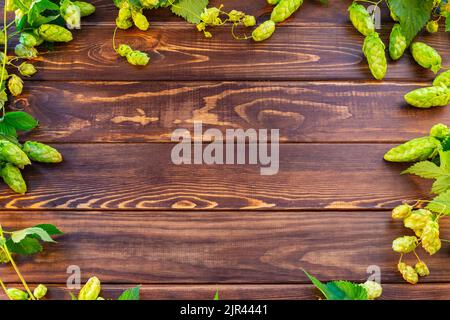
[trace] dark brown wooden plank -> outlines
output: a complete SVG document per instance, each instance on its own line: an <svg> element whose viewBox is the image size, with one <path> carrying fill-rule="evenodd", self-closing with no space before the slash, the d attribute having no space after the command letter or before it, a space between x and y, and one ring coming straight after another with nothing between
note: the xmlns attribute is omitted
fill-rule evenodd
<svg viewBox="0 0 450 320"><path fill-rule="evenodd" d="M300 283L309 283L301 268L305 269L325 281L336 279L363 281L367 278L367 267L374 265L379 266L381 273L381 281L388 283L404 283L396 268L399 256L391 250L391 241L400 235L409 234L400 222L391 220L389 212L240 212L130 212L1 212L2 227L6 230L17 229L41 223L54 223L66 233L58 239L58 243L46 245L44 253L28 258L18 258L17 262L28 282L65 283L68 276L66 270L69 265L76 265L80 267L83 279L96 274L105 283L157 283L188 284L245 283L249 284ZM419 250L418 252L429 265L432 274L421 282L450 282L450 265L448 261L449 244L444 243L440 252L432 257ZM10 268L1 267L2 279L9 282L18 282ZM441 224L441 238L448 239L450 235L450 222L443 218ZM415 258L406 256L403 260L413 264Z"/></svg>
<svg viewBox="0 0 450 320"><path fill-rule="evenodd" d="M325 209L391 208L403 199L415 199L429 197L430 182L400 175L400 171L406 166L385 163L382 156L392 145L379 144L373 145L351 144L281 144L280 149L280 167L278 175L261 176L259 165L174 165L171 160L171 152L174 144L62 144L57 146L65 157L65 162L58 165L34 165L26 168L24 174L29 186L29 193L23 196L15 195L4 186L0 193L0 205L5 209L35 209L39 208L60 209L196 209L255 209L264 210L287 209Z"/></svg>
<svg viewBox="0 0 450 320"><path fill-rule="evenodd" d="M211 300L218 288L219 290L220 298L226 300L281 300L285 299L294 300L316 300L323 297L312 285L300 284L258 285L250 285L246 284L230 285L218 284L220 285L145 285L141 286L140 295L142 300ZM413 286L406 284L383 284L383 294L380 300L421 300L425 299L436 300L446 300L450 299L450 284L424 284ZM78 290L68 290L64 285L48 285L49 290L46 299L53 300L70 300L69 291L76 293ZM108 285L102 285L102 290L101 295L108 299L115 299L126 289L133 286L132 284L126 285ZM4 294L0 292L0 299L7 299ZM33 289L35 284L30 284Z"/></svg>
<svg viewBox="0 0 450 320"><path fill-rule="evenodd" d="M113 26L89 26L77 32L73 42L55 46L55 50L42 56L43 61L36 63L41 71L33 78L41 80L134 80L242 80L372 80L371 76L361 50L363 39L350 25L328 26L298 26L288 25L280 27L276 35L266 42L256 44L250 41L236 41L226 32L217 32L213 39L206 39L191 26L183 24L169 25L162 23L155 23L151 32L132 31L119 33L118 43L126 42L139 49L148 51L153 62L148 66L143 68L129 65L114 52L111 43ZM413 62L408 53L404 58L395 63L391 63L386 80L419 80L430 81L435 77L432 72L422 68ZM450 35L443 33L421 37L443 54L444 65L450 60L449 39ZM383 31L383 38L387 37L389 33L388 28Z"/></svg>
<svg viewBox="0 0 450 320"><path fill-rule="evenodd" d="M224 135L226 129L280 129L281 142L400 142L426 134L431 126L439 122L450 123L450 109L440 108L425 110L407 107L402 99L405 93L419 86L415 83L407 83L303 82L157 82L45 82L33 81L27 83L24 94L10 104L13 110L24 109L33 114L40 120L40 127L22 138L51 142L168 142L174 130L181 128L192 130L194 121L202 121L205 129L218 128Z"/></svg>

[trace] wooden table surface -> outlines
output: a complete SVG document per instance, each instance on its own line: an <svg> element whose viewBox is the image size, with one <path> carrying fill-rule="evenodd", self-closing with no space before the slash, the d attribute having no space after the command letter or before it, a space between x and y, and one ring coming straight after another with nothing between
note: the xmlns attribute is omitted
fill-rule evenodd
<svg viewBox="0 0 450 320"><path fill-rule="evenodd" d="M405 284L396 270L397 255L391 251L391 241L405 232L401 224L391 221L389 211L403 199L429 198L428 181L398 174L406 166L387 163L381 158L388 148L405 140L426 134L432 125L439 122L450 123L450 108L419 110L405 106L403 96L407 91L431 83L434 74L414 64L409 53L397 63L390 62L386 81L373 81L361 51L363 39L348 22L346 9L350 1L333 1L326 7L308 0L295 16L280 26L271 40L261 43L233 41L228 29L215 30L213 40L206 39L190 25L164 11L151 13L151 29L147 32L132 30L119 33L118 38L150 53L152 63L143 69L130 66L113 52L111 41L116 11L111 0L96 0L97 12L85 21L71 43L57 46L36 63L40 73L26 82L24 95L12 102L12 109L24 109L40 119L40 128L22 139L36 139L56 146L64 155L65 163L55 166L35 165L24 170L30 191L24 196L15 195L5 187L0 188L1 222L5 229L16 229L40 223L54 223L65 232L56 245L47 245L44 253L17 262L29 283L45 283L55 287L49 297L68 298L63 289L69 264L80 266L84 280L95 274L104 282L105 296L115 296L120 289L142 283L142 298L190 298L211 299L218 287L223 299L315 299L319 296L300 269L305 269L322 280L343 279L364 282L368 265L379 265L386 299L450 298L450 247L445 245L439 254L427 259L432 274L415 286ZM205 128L281 129L280 172L274 176L260 176L259 167L250 165L176 166L170 161L170 134L177 128L192 128L193 120L202 120ZM271 10L264 0L226 1L226 8L243 9L264 21ZM440 51L445 65L450 66L450 34L441 33L419 37ZM3 279L10 283L18 282L12 272L2 269ZM387 38L391 21L385 19L381 37ZM442 237L450 236L450 223L443 221Z"/></svg>

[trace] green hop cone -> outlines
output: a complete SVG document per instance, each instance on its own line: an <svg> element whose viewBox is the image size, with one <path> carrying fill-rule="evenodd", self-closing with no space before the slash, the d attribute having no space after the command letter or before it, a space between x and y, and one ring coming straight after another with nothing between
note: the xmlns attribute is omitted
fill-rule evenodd
<svg viewBox="0 0 450 320"><path fill-rule="evenodd" d="M249 15L245 15L245 16L242 21L245 27L252 27L256 25L256 20L255 16Z"/></svg>
<svg viewBox="0 0 450 320"><path fill-rule="evenodd" d="M440 250L441 246L441 241L439 237L439 224L435 221L431 221L427 223L428 224L424 227L421 238L422 246L426 252L427 251L430 255L436 254L435 253Z"/></svg>
<svg viewBox="0 0 450 320"><path fill-rule="evenodd" d="M275 21L273 22L279 23L284 21L287 19L299 9L303 3L303 0L280 0L276 6L274 8L271 14L271 16L270 20Z"/></svg>
<svg viewBox="0 0 450 320"><path fill-rule="evenodd" d="M1 79L3 79L4 82L9 76L9 75L6 69L3 69L0 75ZM1 92L3 92L2 90Z"/></svg>
<svg viewBox="0 0 450 320"><path fill-rule="evenodd" d="M6 290L6 292L8 296L11 300L28 300L28 294L25 292L19 289L14 288L10 288Z"/></svg>
<svg viewBox="0 0 450 320"><path fill-rule="evenodd" d="M447 125L440 123L435 125L430 129L430 136L434 137L438 139L443 139L450 134L450 130Z"/></svg>
<svg viewBox="0 0 450 320"><path fill-rule="evenodd" d="M254 41L259 42L263 41L271 37L275 31L276 27L275 22L271 21L273 20L268 20L261 24L256 28L254 30L252 33L252 37Z"/></svg>
<svg viewBox="0 0 450 320"><path fill-rule="evenodd" d="M406 38L403 33L400 24L395 24L392 30L390 35L389 46L389 52L390 56L393 60L397 60L402 57L403 54L407 47L407 43Z"/></svg>
<svg viewBox="0 0 450 320"><path fill-rule="evenodd" d="M81 17L85 17L90 15L94 13L96 9L95 6L87 2L79 1L74 1L73 4L79 7L80 11Z"/></svg>
<svg viewBox="0 0 450 320"><path fill-rule="evenodd" d="M21 43L20 43L15 46L15 55L21 58L30 59L37 57L38 52L37 51L34 47L28 47L24 45Z"/></svg>
<svg viewBox="0 0 450 320"><path fill-rule="evenodd" d="M8 88L10 92L13 96L17 96L21 94L23 89L23 82L21 78L14 74L11 74L9 79L8 82Z"/></svg>
<svg viewBox="0 0 450 320"><path fill-rule="evenodd" d="M126 7L122 7L121 9L120 7L117 18L120 20L127 20L132 18L132 13L130 8Z"/></svg>
<svg viewBox="0 0 450 320"><path fill-rule="evenodd" d="M412 211L412 206L411 206L407 204L403 204L396 207L392 210L392 218L395 219L404 219L410 215Z"/></svg>
<svg viewBox="0 0 450 320"><path fill-rule="evenodd" d="M427 224L428 222L432 221L432 217L433 217L432 213L428 210L424 209L418 209L420 210L416 210L412 211L410 215L404 219L404 226L409 229L413 230L418 237L421 237L423 230Z"/></svg>
<svg viewBox="0 0 450 320"><path fill-rule="evenodd" d="M72 41L73 37L71 32L65 28L58 25L50 24L43 24L38 28L38 32L41 37L46 41L51 42L67 42Z"/></svg>
<svg viewBox="0 0 450 320"><path fill-rule="evenodd" d="M29 77L35 74L37 71L33 64L23 62L18 68L19 73L23 76Z"/></svg>
<svg viewBox="0 0 450 320"><path fill-rule="evenodd" d="M375 26L372 18L369 13L364 6L361 5L356 2L353 2L348 9L350 19L353 25L359 32L365 36L375 32Z"/></svg>
<svg viewBox="0 0 450 320"><path fill-rule="evenodd" d="M415 264L415 270L419 276L424 277L429 275L430 273L430 272L425 262L421 261Z"/></svg>
<svg viewBox="0 0 450 320"><path fill-rule="evenodd" d="M222 24L223 23L219 16L221 11L220 8L215 7L211 7L209 8L205 8L203 12L201 13L200 17L203 22L208 25L217 26Z"/></svg>
<svg viewBox="0 0 450 320"><path fill-rule="evenodd" d="M384 160L391 162L412 162L423 161L428 159L438 151L442 148L440 141L433 137L426 137L416 138L409 141L398 146L394 147L387 152L384 156Z"/></svg>
<svg viewBox="0 0 450 320"><path fill-rule="evenodd" d="M416 284L418 281L418 275L414 268L402 262L401 261L398 265L398 269L405 281L409 282L407 283Z"/></svg>
<svg viewBox="0 0 450 320"><path fill-rule="evenodd" d="M378 33L374 32L366 36L363 47L363 52L367 59L371 72L375 79L381 80L385 77L387 70L387 62L385 52L385 46L380 38Z"/></svg>
<svg viewBox="0 0 450 320"><path fill-rule="evenodd" d="M158 5L159 4L159 0L140 0L140 2L142 6L142 7L147 8L152 8Z"/></svg>
<svg viewBox="0 0 450 320"><path fill-rule="evenodd" d="M27 47L33 47L38 46L43 43L43 39L33 33L27 32L23 32L20 34L19 41L21 43Z"/></svg>
<svg viewBox="0 0 450 320"><path fill-rule="evenodd" d="M18 167L23 169L24 165L28 165L31 163L30 160L24 152L15 144L9 141L5 140L0 140L0 160L11 163Z"/></svg>
<svg viewBox="0 0 450 320"><path fill-rule="evenodd" d="M440 107L447 106L450 102L450 88L443 86L433 86L431 87L426 87L417 89L412 91L408 93L404 96L405 101L412 106L419 108L423 108Z"/></svg>
<svg viewBox="0 0 450 320"><path fill-rule="evenodd" d="M134 50L126 56L128 63L130 63L132 65L143 66L147 65L150 59L149 57L146 53L136 50Z"/></svg>
<svg viewBox="0 0 450 320"><path fill-rule="evenodd" d="M141 30L144 31L148 30L149 26L149 23L147 19L141 12L137 11L133 11L132 14L132 19L136 27Z"/></svg>
<svg viewBox="0 0 450 320"><path fill-rule="evenodd" d="M54 148L48 145L41 143L32 141L28 141L23 145L22 149L29 158L30 159L37 162L48 163L58 163L62 162L62 155Z"/></svg>
<svg viewBox="0 0 450 320"><path fill-rule="evenodd" d="M62 13L62 16L66 23L67 28L70 29L80 29L81 25L81 12L80 7L77 6L73 4L64 7L64 9Z"/></svg>
<svg viewBox="0 0 450 320"><path fill-rule="evenodd" d="M0 246L0 262L1 264L5 264L9 262L10 260L8 256L4 250Z"/></svg>
<svg viewBox="0 0 450 320"><path fill-rule="evenodd" d="M447 70L447 71L440 73L435 79L433 83L433 86L445 86L450 88L450 70Z"/></svg>
<svg viewBox="0 0 450 320"><path fill-rule="evenodd" d="M429 21L426 26L426 30L430 33L436 33L438 31L439 27L439 23L436 21Z"/></svg>
<svg viewBox="0 0 450 320"><path fill-rule="evenodd" d="M47 287L45 285L41 284L40 284L34 289L33 294L33 296L38 299L42 299L46 295L47 291Z"/></svg>
<svg viewBox="0 0 450 320"><path fill-rule="evenodd" d="M395 239L392 244L392 248L395 252L402 253L407 253L411 252L417 247L418 243L418 239L414 236L404 236Z"/></svg>
<svg viewBox="0 0 450 320"><path fill-rule="evenodd" d="M231 10L228 14L228 18L230 22L235 22L235 23L239 22L245 17L245 13L241 11L235 10Z"/></svg>
<svg viewBox="0 0 450 320"><path fill-rule="evenodd" d="M120 56L125 57L129 54L133 52L133 49L129 46L125 44L120 44L117 50L117 52Z"/></svg>
<svg viewBox="0 0 450 320"><path fill-rule="evenodd" d="M80 291L78 296L78 300L96 300L100 293L101 289L101 285L100 280L96 277L94 276L89 279Z"/></svg>
<svg viewBox="0 0 450 320"><path fill-rule="evenodd" d="M125 30L130 28L134 25L133 24L132 20L128 19L124 20L119 20L121 19L116 18L116 26L120 29L121 29Z"/></svg>
<svg viewBox="0 0 450 320"><path fill-rule="evenodd" d="M2 177L5 183L15 192L21 194L25 194L27 190L27 187L25 182L19 169L15 166L9 163L5 163L0 170L0 174Z"/></svg>
<svg viewBox="0 0 450 320"><path fill-rule="evenodd" d="M433 48L422 42L415 42L411 45L410 49L414 59L419 65L425 68L430 69L436 74L441 68L442 59L438 52Z"/></svg>
<svg viewBox="0 0 450 320"><path fill-rule="evenodd" d="M373 300L380 297L382 294L382 286L378 283L377 282L368 280L364 283L359 285L361 286L365 289L366 289L368 300Z"/></svg>

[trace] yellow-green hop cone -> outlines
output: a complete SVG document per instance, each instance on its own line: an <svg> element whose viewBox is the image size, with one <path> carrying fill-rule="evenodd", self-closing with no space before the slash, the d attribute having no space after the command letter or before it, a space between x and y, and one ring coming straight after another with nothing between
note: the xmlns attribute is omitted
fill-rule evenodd
<svg viewBox="0 0 450 320"><path fill-rule="evenodd" d="M442 147L440 141L433 137L426 136L428 137L415 138L398 146L391 148L384 156L384 160L392 162L413 162L422 161L426 160L438 150Z"/></svg>
<svg viewBox="0 0 450 320"><path fill-rule="evenodd" d="M2 166L0 170L0 174L2 177L5 183L15 192L21 194L25 194L27 190L27 187L25 182L19 169L15 166L9 163L7 163Z"/></svg>
<svg viewBox="0 0 450 320"><path fill-rule="evenodd" d="M267 3L270 5L275 5L281 1L279 0L267 0Z"/></svg>
<svg viewBox="0 0 450 320"><path fill-rule="evenodd" d="M432 221L432 217L433 217L432 213L428 210L424 209L418 209L420 210L416 210L412 211L410 215L404 219L404 225L405 227L413 230L418 237L421 237L423 230L427 224L428 222Z"/></svg>
<svg viewBox="0 0 450 320"><path fill-rule="evenodd" d="M45 285L41 284L40 284L34 289L33 294L33 296L38 299L42 299L46 295L47 291L47 287Z"/></svg>
<svg viewBox="0 0 450 320"><path fill-rule="evenodd" d="M78 296L78 300L96 300L100 293L101 289L101 285L100 280L96 277L94 276L89 279L80 291Z"/></svg>
<svg viewBox="0 0 450 320"><path fill-rule="evenodd" d="M145 53L140 51L134 50L136 51L133 51L126 56L128 63L133 64L131 65L143 66L147 65L150 59L148 55Z"/></svg>
<svg viewBox="0 0 450 320"><path fill-rule="evenodd" d="M124 20L131 19L132 17L132 13L130 8L128 7L122 7L121 9L120 7L117 18L120 20Z"/></svg>
<svg viewBox="0 0 450 320"><path fill-rule="evenodd" d="M20 147L9 141L5 140L0 140L0 160L11 163L18 167L23 169L24 165L28 165L31 163L30 160Z"/></svg>
<svg viewBox="0 0 450 320"><path fill-rule="evenodd" d="M24 45L21 43L20 43L15 46L15 55L21 58L30 59L37 57L38 51L33 47L28 47Z"/></svg>
<svg viewBox="0 0 450 320"><path fill-rule="evenodd" d="M364 283L359 285L366 289L368 300L373 300L380 297L382 294L382 286L378 283L377 282L368 280Z"/></svg>
<svg viewBox="0 0 450 320"><path fill-rule="evenodd" d="M422 42L414 42L410 47L414 60L421 66L425 68L430 69L436 74L441 68L442 59L438 52L433 48Z"/></svg>
<svg viewBox="0 0 450 320"><path fill-rule="evenodd" d="M80 29L81 25L81 14L80 9L78 6L71 4L73 5L68 5L64 7L62 14L62 16L66 23L67 28L70 29Z"/></svg>
<svg viewBox="0 0 450 320"><path fill-rule="evenodd" d="M159 4L159 0L140 0L141 5L145 8L153 8L153 7L158 5Z"/></svg>
<svg viewBox="0 0 450 320"><path fill-rule="evenodd" d="M0 75L4 82L9 76L9 75L6 69L1 70L4 71L0 73Z"/></svg>
<svg viewBox="0 0 450 320"><path fill-rule="evenodd" d="M430 136L434 137L438 139L443 139L448 135L450 134L450 130L447 125L441 123L434 125L430 130Z"/></svg>
<svg viewBox="0 0 450 320"><path fill-rule="evenodd" d="M120 29L126 30L127 29L131 28L133 25L133 23L131 19L126 19L122 20L118 18L116 18L116 26Z"/></svg>
<svg viewBox="0 0 450 320"><path fill-rule="evenodd" d="M245 16L242 21L245 27L252 27L256 25L256 20L255 16L249 15L245 15Z"/></svg>
<svg viewBox="0 0 450 320"><path fill-rule="evenodd" d="M287 19L298 10L303 3L303 0L280 0L273 10L271 14L271 16L270 20L275 21L273 22L279 23L284 21Z"/></svg>
<svg viewBox="0 0 450 320"><path fill-rule="evenodd" d="M50 24L43 24L38 28L38 32L41 37L46 41L51 42L67 42L72 41L73 37L71 32L65 28L58 25Z"/></svg>
<svg viewBox="0 0 450 320"><path fill-rule="evenodd" d="M133 13L132 11L132 19L134 23L135 26L141 30L144 31L148 30L149 26L149 23L147 19L142 13L138 11L134 11Z"/></svg>
<svg viewBox="0 0 450 320"><path fill-rule="evenodd" d="M447 71L440 73L435 79L433 83L433 86L445 86L450 88L450 70L447 70Z"/></svg>
<svg viewBox="0 0 450 320"><path fill-rule="evenodd" d="M404 98L407 103L415 107L420 108L442 107L450 104L450 88L443 86L433 86L431 87L426 87L417 89L410 92L405 95Z"/></svg>
<svg viewBox="0 0 450 320"><path fill-rule="evenodd" d="M14 288L10 288L6 290L6 292L9 298L13 300L28 300L28 294L25 292L19 289Z"/></svg>
<svg viewBox="0 0 450 320"><path fill-rule="evenodd" d="M406 281L411 284L416 284L418 281L419 276L418 275L414 268L402 262L398 264L398 269L405 281Z"/></svg>
<svg viewBox="0 0 450 320"><path fill-rule="evenodd" d="M371 16L364 6L355 2L353 2L348 9L350 19L353 25L359 32L365 36L367 36L375 31L375 26L373 20Z"/></svg>
<svg viewBox="0 0 450 320"><path fill-rule="evenodd" d="M54 148L48 145L41 143L32 141L28 141L23 145L22 149L28 157L30 159L34 161L45 163L60 163L63 159L61 154Z"/></svg>
<svg viewBox="0 0 450 320"><path fill-rule="evenodd" d="M407 204L403 204L396 207L392 210L392 218L395 219L403 219L407 217L411 214L412 210L412 206L411 206Z"/></svg>
<svg viewBox="0 0 450 320"><path fill-rule="evenodd" d="M374 32L366 36L362 50L367 59L371 72L375 79L382 80L385 76L387 72L387 63L385 51L385 46L380 38L378 33Z"/></svg>
<svg viewBox="0 0 450 320"><path fill-rule="evenodd" d="M389 51L390 57L394 60L398 60L404 53L407 47L407 43L406 38L403 33L400 24L395 24L391 32L389 42Z"/></svg>
<svg viewBox="0 0 450 320"><path fill-rule="evenodd" d="M427 251L430 255L436 254L435 253L440 250L441 246L441 241L439 237L439 224L435 221L431 221L427 223L427 224L424 228L422 233L421 240L422 246L426 252Z"/></svg>
<svg viewBox="0 0 450 320"><path fill-rule="evenodd" d="M208 8L205 8L203 12L201 13L200 17L202 21L208 25L217 26L223 23L222 22L222 21L219 16L220 16L220 8L212 7Z"/></svg>
<svg viewBox="0 0 450 320"><path fill-rule="evenodd" d="M252 33L252 37L254 41L258 42L263 41L271 37L275 31L276 27L275 22L271 21L273 20L268 20L263 23L256 28L254 30Z"/></svg>
<svg viewBox="0 0 450 320"><path fill-rule="evenodd" d="M29 32L23 32L20 34L19 41L19 42L23 44L24 46L31 47L39 46L43 41L43 39L33 33Z"/></svg>
<svg viewBox="0 0 450 320"><path fill-rule="evenodd" d="M33 76L37 71L33 64L23 62L18 68L19 73L24 76L29 77Z"/></svg>
<svg viewBox="0 0 450 320"><path fill-rule="evenodd" d="M439 27L439 23L436 21L429 21L426 26L426 30L430 33L436 33L438 31Z"/></svg>
<svg viewBox="0 0 450 320"><path fill-rule="evenodd" d="M407 253L411 252L417 247L418 243L418 239L414 236L404 236L395 239L392 244L392 248L395 252L402 253Z"/></svg>
<svg viewBox="0 0 450 320"><path fill-rule="evenodd" d="M4 250L0 248L0 263L4 264L9 262L10 260L8 256Z"/></svg>
<svg viewBox="0 0 450 320"><path fill-rule="evenodd" d="M23 89L23 82L21 78L14 74L11 74L9 79L8 82L8 88L10 92L13 96L17 96L21 94Z"/></svg>
<svg viewBox="0 0 450 320"><path fill-rule="evenodd" d="M241 11L235 10L231 10L228 14L228 18L230 22L239 22L245 17L245 13Z"/></svg>
<svg viewBox="0 0 450 320"><path fill-rule="evenodd" d="M430 273L430 272L425 262L421 261L415 264L415 270L419 276L424 277L429 275Z"/></svg>
<svg viewBox="0 0 450 320"><path fill-rule="evenodd" d="M94 13L96 9L95 6L90 3L81 1L74 1L73 4L79 7L81 16L82 17L88 16Z"/></svg>
<svg viewBox="0 0 450 320"><path fill-rule="evenodd" d="M120 56L125 57L132 52L133 52L133 49L129 46L125 44L120 44L117 50L117 52Z"/></svg>

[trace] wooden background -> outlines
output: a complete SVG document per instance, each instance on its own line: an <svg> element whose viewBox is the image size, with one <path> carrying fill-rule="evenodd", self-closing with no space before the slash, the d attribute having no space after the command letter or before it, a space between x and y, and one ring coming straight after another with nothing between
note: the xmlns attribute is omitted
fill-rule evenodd
<svg viewBox="0 0 450 320"><path fill-rule="evenodd" d="M40 223L54 223L66 233L55 245L47 245L44 253L18 261L29 283L45 283L53 286L49 298L69 298L64 288L67 265L80 265L84 281L91 275L98 275L105 284L104 297L115 297L121 289L142 283L142 298L188 298L211 299L218 287L223 299L316 299L319 295L299 268L304 268L322 280L343 279L364 282L367 266L377 265L381 268L385 299L415 298L450 299L450 248L446 244L437 256L425 257L432 274L416 286L405 284L396 270L397 255L391 251L391 240L405 232L401 224L391 221L389 211L403 199L427 198L430 184L424 180L398 175L404 166L385 163L381 156L393 145L424 134L437 122L450 123L450 109L417 110L406 106L402 97L407 91L431 83L434 74L415 65L409 55L390 65L384 82L373 81L361 51L363 37L354 30L348 21L346 8L351 1L333 1L326 7L309 0L294 17L279 27L272 39L263 43L233 41L228 29L213 30L214 38L207 40L190 25L164 11L150 12L151 29L147 32L132 30L119 33L118 39L150 53L152 63L144 68L131 67L113 52L111 41L117 11L110 0L96 0L97 12L83 21L83 29L75 32L75 41L58 46L35 63L40 72L27 82L24 94L10 104L13 109L31 111L40 121L40 128L22 138L50 143L62 151L66 161L60 165L34 165L24 170L30 192L24 196L15 195L5 187L0 188L1 222L5 229L17 229ZM282 143L280 150L280 173L274 176L260 176L258 166L174 166L170 160L170 134L177 128L191 128L194 120L202 120L207 128L280 128ZM264 21L272 10L263 0L226 1L226 8L243 9ZM439 50L446 65L450 65L449 35L442 33L420 37ZM7 268L2 268L2 278L11 284L18 281ZM450 236L450 223L443 222L442 238ZM391 21L384 19L382 35L387 38Z"/></svg>

